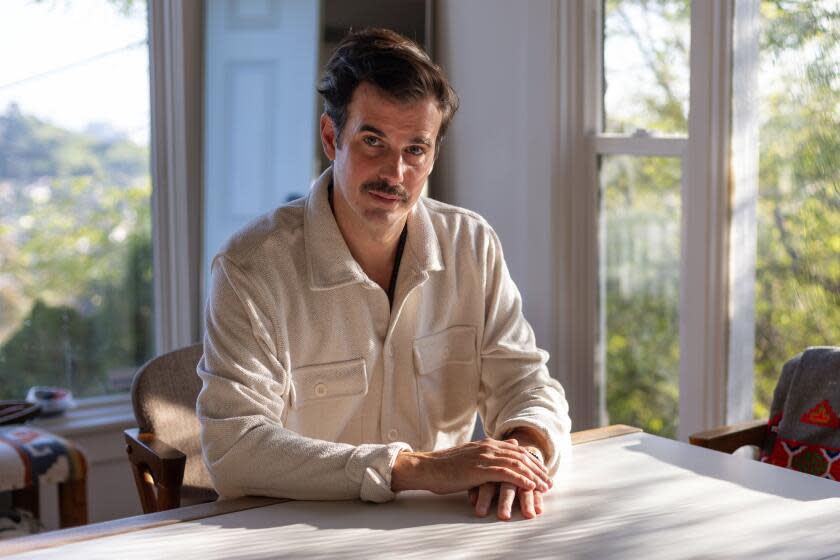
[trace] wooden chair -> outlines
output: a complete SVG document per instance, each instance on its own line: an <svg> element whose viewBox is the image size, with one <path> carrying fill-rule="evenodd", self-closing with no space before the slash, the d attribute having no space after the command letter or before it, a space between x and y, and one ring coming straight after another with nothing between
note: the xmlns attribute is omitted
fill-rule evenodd
<svg viewBox="0 0 840 560"><path fill-rule="evenodd" d="M139 427L125 431L126 449L133 470L135 481L144 513L150 513L214 500L218 497L213 488L210 477L202 461L200 438L200 425L195 412L196 400L202 384L195 369L203 353L202 344L194 344L154 358L138 370L134 378L131 390L134 413Z"/></svg>
<svg viewBox="0 0 840 560"><path fill-rule="evenodd" d="M754 446L761 449L764 445L767 429L767 419L763 420L754 420L733 425L720 427L713 429L692 434L689 438L689 442L693 445L712 449L730 454L744 446Z"/></svg>
<svg viewBox="0 0 840 560"><path fill-rule="evenodd" d="M840 347L812 347L793 357L784 365L775 391L771 412L776 428L785 428L784 424L777 427L782 411L785 406L785 399L789 400L797 399L804 402L814 402L827 398L836 403L838 398L837 392L840 386L837 380L840 373ZM768 454L773 447L776 436L768 428L768 419L744 422L734 425L721 427L693 434L688 438L691 444L724 452L731 453L744 446L754 446ZM800 422L801 410L797 413L795 407L789 417ZM824 446L825 443L809 440L804 440ZM819 383L828 380L824 385Z"/></svg>

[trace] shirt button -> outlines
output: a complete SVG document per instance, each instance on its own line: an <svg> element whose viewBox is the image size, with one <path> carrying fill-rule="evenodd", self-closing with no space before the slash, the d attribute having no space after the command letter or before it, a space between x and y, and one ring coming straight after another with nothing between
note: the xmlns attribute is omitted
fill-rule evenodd
<svg viewBox="0 0 840 560"><path fill-rule="evenodd" d="M314 389L316 396L321 397L325 396L327 393L327 388L325 384L323 383L318 383L315 387Z"/></svg>
<svg viewBox="0 0 840 560"><path fill-rule="evenodd" d="M387 436L389 440L393 442L397 440L399 435L397 430L392 428L388 431Z"/></svg>

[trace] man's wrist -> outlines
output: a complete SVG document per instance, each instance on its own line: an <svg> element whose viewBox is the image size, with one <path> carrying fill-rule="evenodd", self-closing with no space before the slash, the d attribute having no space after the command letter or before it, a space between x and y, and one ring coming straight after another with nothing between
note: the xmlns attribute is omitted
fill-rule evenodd
<svg viewBox="0 0 840 560"><path fill-rule="evenodd" d="M423 457L422 453L406 451L401 451L397 457L391 472L391 490L395 492L420 489L422 488L421 478Z"/></svg>
<svg viewBox="0 0 840 560"><path fill-rule="evenodd" d="M521 426L508 431L501 439L516 439L519 446L532 449L538 452L541 460L544 464L548 449L548 445L544 435L539 431L531 427Z"/></svg>

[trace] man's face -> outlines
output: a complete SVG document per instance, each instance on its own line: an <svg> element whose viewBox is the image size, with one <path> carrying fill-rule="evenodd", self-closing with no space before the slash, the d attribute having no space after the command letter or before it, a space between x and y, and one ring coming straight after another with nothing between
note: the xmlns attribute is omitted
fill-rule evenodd
<svg viewBox="0 0 840 560"><path fill-rule="evenodd" d="M321 135L324 151L333 162L334 201L337 217L344 218L344 227L364 228L371 237L380 238L402 228L406 216L418 199L424 184L433 167L435 156L435 144L442 116L433 98L405 103L395 100L371 84L363 82L356 88L348 108L348 114L339 143L331 120L325 113L321 118Z"/></svg>

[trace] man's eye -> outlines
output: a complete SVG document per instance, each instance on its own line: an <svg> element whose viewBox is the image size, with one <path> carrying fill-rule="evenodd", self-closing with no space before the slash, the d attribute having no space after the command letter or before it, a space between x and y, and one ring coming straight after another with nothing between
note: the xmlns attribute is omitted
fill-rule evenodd
<svg viewBox="0 0 840 560"><path fill-rule="evenodd" d="M368 145L371 146L378 146L381 144L379 139L375 137L371 136L365 136L367 137L363 137L363 142Z"/></svg>
<svg viewBox="0 0 840 560"><path fill-rule="evenodd" d="M422 147L418 146L411 146L406 150L412 155L419 156L424 155L425 151Z"/></svg>

